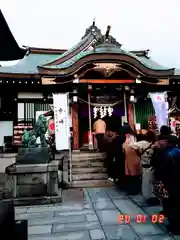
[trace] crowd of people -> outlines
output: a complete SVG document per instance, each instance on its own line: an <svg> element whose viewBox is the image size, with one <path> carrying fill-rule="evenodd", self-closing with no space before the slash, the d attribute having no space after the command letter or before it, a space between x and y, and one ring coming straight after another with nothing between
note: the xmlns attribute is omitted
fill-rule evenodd
<svg viewBox="0 0 180 240"><path fill-rule="evenodd" d="M107 169L109 180L114 181L118 187L129 194L136 194L141 193L148 205L152 205L161 204L163 208L161 214L167 217L169 224L167 227L171 233L180 235L180 182L180 150L177 137L172 135L169 126L162 126L160 130L160 134L157 135L153 132L148 130L143 133L138 134L131 129L128 124L122 127L116 132L106 128L106 123L102 119L95 122L94 126L97 142L98 150L102 152L106 151L106 159L105 166Z"/></svg>

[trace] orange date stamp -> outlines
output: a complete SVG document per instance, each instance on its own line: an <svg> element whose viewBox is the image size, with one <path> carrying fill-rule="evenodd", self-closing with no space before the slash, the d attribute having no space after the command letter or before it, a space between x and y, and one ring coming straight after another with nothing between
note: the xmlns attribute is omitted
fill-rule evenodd
<svg viewBox="0 0 180 240"><path fill-rule="evenodd" d="M162 224L165 220L165 216L161 214L153 214L150 216L149 216L142 214L137 214L135 217L136 224L137 223L142 223L142 224L150 221L155 224L159 223ZM127 214L120 214L119 216L118 214L117 220L118 224L130 224L132 219L131 215ZM134 222L134 217L133 220Z"/></svg>

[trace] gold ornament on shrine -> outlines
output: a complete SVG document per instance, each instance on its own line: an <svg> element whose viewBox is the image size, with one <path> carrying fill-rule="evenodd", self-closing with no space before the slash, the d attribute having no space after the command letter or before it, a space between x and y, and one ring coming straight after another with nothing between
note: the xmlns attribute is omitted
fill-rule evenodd
<svg viewBox="0 0 180 240"><path fill-rule="evenodd" d="M120 64L110 63L96 63L94 69L94 70L102 73L105 77L109 77L114 73L120 71L121 69L119 65Z"/></svg>

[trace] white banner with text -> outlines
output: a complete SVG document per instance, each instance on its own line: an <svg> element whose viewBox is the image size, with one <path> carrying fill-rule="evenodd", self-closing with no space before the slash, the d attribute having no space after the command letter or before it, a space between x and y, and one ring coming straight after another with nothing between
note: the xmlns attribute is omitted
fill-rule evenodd
<svg viewBox="0 0 180 240"><path fill-rule="evenodd" d="M54 115L55 133L56 149L59 150L69 150L70 146L70 142L69 135L70 137L69 120L69 113L68 98L68 94L66 93L64 94L53 94Z"/></svg>

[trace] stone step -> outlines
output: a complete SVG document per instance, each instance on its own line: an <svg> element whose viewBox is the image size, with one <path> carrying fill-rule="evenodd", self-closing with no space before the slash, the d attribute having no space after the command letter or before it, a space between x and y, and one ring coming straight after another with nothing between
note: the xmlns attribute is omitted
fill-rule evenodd
<svg viewBox="0 0 180 240"><path fill-rule="evenodd" d="M0 153L0 158L7 159L11 158L9 159L15 159L15 158L17 154L18 153Z"/></svg>
<svg viewBox="0 0 180 240"><path fill-rule="evenodd" d="M86 180L101 180L106 179L106 181L108 177L106 173L87 173L85 174L76 174L72 175L72 179L73 181Z"/></svg>
<svg viewBox="0 0 180 240"><path fill-rule="evenodd" d="M89 161L96 162L94 161L98 162L96 161L102 162L103 161L104 163L105 159L106 158L83 158L85 159L79 158L80 159L76 158L77 159L72 158L71 161L74 162L82 162Z"/></svg>
<svg viewBox="0 0 180 240"><path fill-rule="evenodd" d="M82 152L78 153L72 153L72 158L104 158L105 157L105 153L96 153L98 152L92 153L85 153Z"/></svg>
<svg viewBox="0 0 180 240"><path fill-rule="evenodd" d="M72 161L76 161L91 160L100 160L105 159L105 156L103 155L96 155L98 156L94 155L80 156L76 156L72 155ZM55 156L56 161L57 160L61 160L62 158L62 156ZM69 157L68 157L64 159L69 159Z"/></svg>
<svg viewBox="0 0 180 240"><path fill-rule="evenodd" d="M83 174L88 173L86 174L91 173L106 173L106 169L102 167L94 167L90 168L92 167L86 167L88 168L81 167L83 168L73 168L72 170L72 174Z"/></svg>
<svg viewBox="0 0 180 240"><path fill-rule="evenodd" d="M105 158L83 158L85 159L81 158L72 158L71 161L74 162L87 162L85 161L94 162L104 162L105 160Z"/></svg>
<svg viewBox="0 0 180 240"><path fill-rule="evenodd" d="M104 161L92 161L86 160L88 161L79 161L81 162L75 161L77 162L72 161L72 168L80 168L84 167L84 168L99 167L103 167L104 165Z"/></svg>
<svg viewBox="0 0 180 240"><path fill-rule="evenodd" d="M84 180L80 181L73 181L71 185L72 188L84 188L88 187L86 188L91 187L109 187L114 185L114 183L107 180Z"/></svg>
<svg viewBox="0 0 180 240"><path fill-rule="evenodd" d="M98 167L102 167L100 168L104 167L104 160L100 161L85 160L83 161L72 161L71 164L72 168L87 168ZM63 166L67 168L69 164L69 162L68 161L64 161L63 164Z"/></svg>

